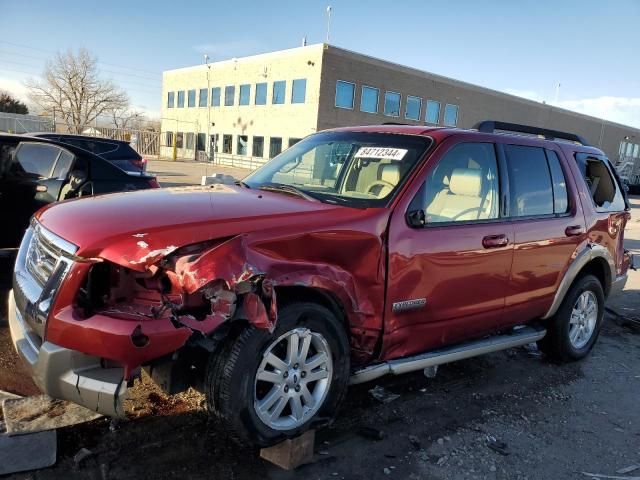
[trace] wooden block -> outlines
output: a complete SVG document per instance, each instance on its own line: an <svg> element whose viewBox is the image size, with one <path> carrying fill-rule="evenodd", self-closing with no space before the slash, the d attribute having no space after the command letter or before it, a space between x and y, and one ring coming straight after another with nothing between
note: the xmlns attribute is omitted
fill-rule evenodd
<svg viewBox="0 0 640 480"><path fill-rule="evenodd" d="M314 448L315 434L315 430L310 430L295 438L286 440L278 444L271 447L261 449L260 456L279 467L286 470L292 470L303 464L311 461L313 456Z"/></svg>

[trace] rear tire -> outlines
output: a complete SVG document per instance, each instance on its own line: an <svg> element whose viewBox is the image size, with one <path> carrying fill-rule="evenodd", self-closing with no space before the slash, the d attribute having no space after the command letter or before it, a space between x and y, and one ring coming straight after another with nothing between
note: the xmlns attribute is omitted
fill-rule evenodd
<svg viewBox="0 0 640 480"><path fill-rule="evenodd" d="M539 348L554 360L565 362L580 360L588 355L596 341L600 331L604 315L604 292L600 282L594 275L584 275L576 280L567 293L557 312L549 321L547 325L547 334L538 344Z"/></svg>
<svg viewBox="0 0 640 480"><path fill-rule="evenodd" d="M265 447L299 435L311 427L330 421L346 392L350 368L348 339L345 330L334 314L324 307L313 303L292 303L279 310L275 331L271 334L266 330L249 326L236 337L230 339L210 357L205 382L208 409L222 422L227 433L239 444Z"/></svg>

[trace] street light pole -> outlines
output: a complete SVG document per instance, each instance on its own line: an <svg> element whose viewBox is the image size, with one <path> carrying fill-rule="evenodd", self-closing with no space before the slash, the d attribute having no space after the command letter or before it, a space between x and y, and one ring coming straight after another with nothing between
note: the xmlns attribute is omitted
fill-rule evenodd
<svg viewBox="0 0 640 480"><path fill-rule="evenodd" d="M212 161L211 142L210 128L211 124L211 104L212 100L211 96L210 79L210 70L209 57L206 53L204 56L205 62L207 69L207 111L208 115L207 126L207 136L206 141L207 145L206 148L208 153L208 157L207 159L209 163Z"/></svg>

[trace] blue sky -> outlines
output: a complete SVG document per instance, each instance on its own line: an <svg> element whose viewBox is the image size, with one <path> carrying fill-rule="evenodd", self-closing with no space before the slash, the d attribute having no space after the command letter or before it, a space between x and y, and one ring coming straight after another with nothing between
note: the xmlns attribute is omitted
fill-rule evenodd
<svg viewBox="0 0 640 480"><path fill-rule="evenodd" d="M330 0L221 2L217 1L119 1L97 2L0 0L0 87L24 96L23 79L40 74L47 58L57 51L84 46L98 57L102 73L127 90L134 106L154 117L160 109L161 71L201 63L205 52L216 60L299 46L305 34L310 44L326 40L326 5L332 4L331 44L502 91L554 103L557 83L561 84L557 103L564 107L640 127L640 0L436 1L421 0L377 1Z"/></svg>

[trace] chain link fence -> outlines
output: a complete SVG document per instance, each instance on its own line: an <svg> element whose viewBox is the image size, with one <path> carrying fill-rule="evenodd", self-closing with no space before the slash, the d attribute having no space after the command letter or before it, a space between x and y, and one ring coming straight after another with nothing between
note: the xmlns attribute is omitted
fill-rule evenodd
<svg viewBox="0 0 640 480"><path fill-rule="evenodd" d="M0 112L0 132L15 133L20 134L38 132L51 132L55 130L53 120L48 117L42 117L35 115L29 115Z"/></svg>

